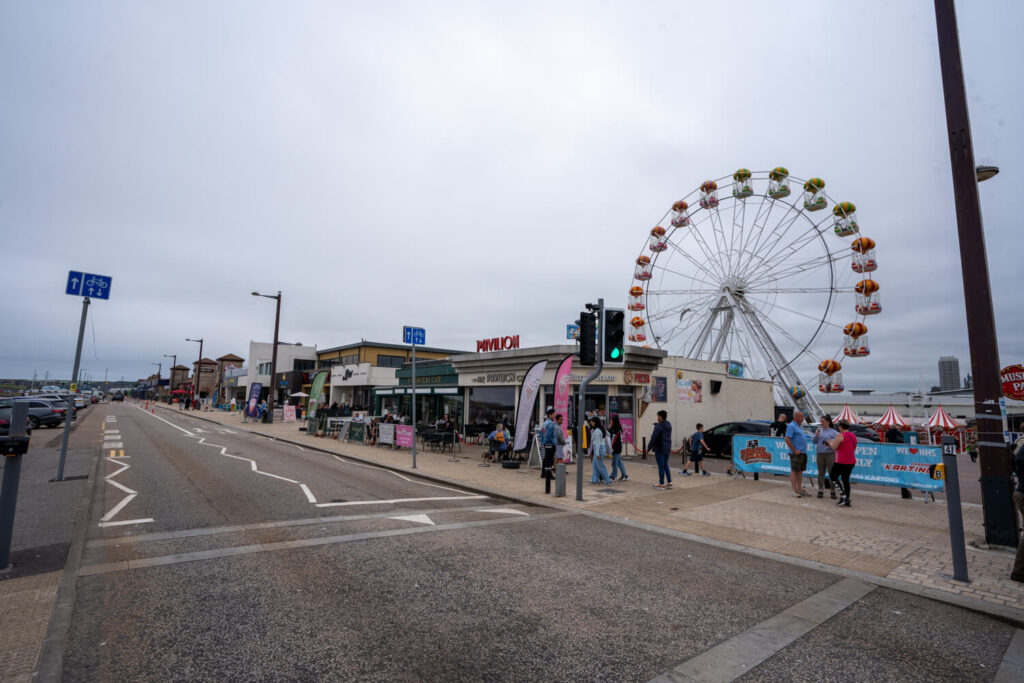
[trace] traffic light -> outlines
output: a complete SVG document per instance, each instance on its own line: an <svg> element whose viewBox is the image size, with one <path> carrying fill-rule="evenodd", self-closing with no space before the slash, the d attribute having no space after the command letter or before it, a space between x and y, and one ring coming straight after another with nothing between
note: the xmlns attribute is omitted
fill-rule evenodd
<svg viewBox="0 0 1024 683"><path fill-rule="evenodd" d="M579 364L582 366L596 366L596 323L594 314L588 311L580 312L580 318L575 322L579 327L578 342L579 340L579 355L580 359Z"/></svg>
<svg viewBox="0 0 1024 683"><path fill-rule="evenodd" d="M602 332L604 343L604 365L623 365L625 358L625 311L621 309L606 309L604 311L604 318L602 326Z"/></svg>

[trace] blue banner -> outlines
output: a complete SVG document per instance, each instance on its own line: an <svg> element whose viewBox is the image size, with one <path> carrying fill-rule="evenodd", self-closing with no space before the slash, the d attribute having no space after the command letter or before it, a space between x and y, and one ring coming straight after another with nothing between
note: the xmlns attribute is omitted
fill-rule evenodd
<svg viewBox="0 0 1024 683"><path fill-rule="evenodd" d="M888 486L904 487L924 491L944 491L944 469L940 447L889 443L862 442L858 443L855 453L857 461L850 478L852 482ZM733 464L739 471L790 474L789 451L782 437L755 436L733 436ZM817 478L816 446L808 437L808 461L804 476Z"/></svg>
<svg viewBox="0 0 1024 683"><path fill-rule="evenodd" d="M262 383L258 382L254 382L250 387L249 396L246 407L245 406L246 414L251 418L255 418L257 415L256 407L260 401L262 390Z"/></svg>

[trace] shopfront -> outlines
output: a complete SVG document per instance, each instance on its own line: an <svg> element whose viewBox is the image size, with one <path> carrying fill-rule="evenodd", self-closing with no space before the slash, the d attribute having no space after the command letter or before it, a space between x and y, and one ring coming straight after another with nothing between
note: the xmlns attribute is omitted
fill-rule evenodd
<svg viewBox="0 0 1024 683"><path fill-rule="evenodd" d="M375 386L383 388L396 385L395 368L374 367L368 362L349 365L335 365L330 368L330 404L336 403L340 406L347 406L353 410L358 411L368 410L372 404L372 388Z"/></svg>
<svg viewBox="0 0 1024 683"><path fill-rule="evenodd" d="M465 406L464 391L458 384L457 375L452 365L446 361L427 361L422 363L417 362L415 395L417 424L422 426L435 424L448 414L461 432L463 427ZM394 415L411 416L414 395L411 383L412 376L411 365L394 371L399 386L393 388L376 386L372 391L375 415Z"/></svg>

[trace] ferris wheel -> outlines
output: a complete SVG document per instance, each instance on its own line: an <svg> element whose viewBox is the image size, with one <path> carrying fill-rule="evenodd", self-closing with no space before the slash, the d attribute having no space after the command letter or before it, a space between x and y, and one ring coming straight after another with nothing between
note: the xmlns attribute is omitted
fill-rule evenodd
<svg viewBox="0 0 1024 683"><path fill-rule="evenodd" d="M831 200L821 178L797 179L784 167L777 167L765 173L740 169L730 176L707 181L675 203L652 230L635 264L627 307L632 312L630 342L660 347L671 354L718 363L727 361L731 374L774 381L778 400L817 418L824 412L800 377L817 376L820 393L843 392L842 360L869 356L867 317L881 313L874 240L861 235L853 202Z"/></svg>

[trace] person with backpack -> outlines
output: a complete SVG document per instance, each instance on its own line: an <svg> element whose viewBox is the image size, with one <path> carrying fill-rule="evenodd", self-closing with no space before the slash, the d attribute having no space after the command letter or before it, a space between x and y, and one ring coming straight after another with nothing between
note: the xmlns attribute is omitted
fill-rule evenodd
<svg viewBox="0 0 1024 683"><path fill-rule="evenodd" d="M610 441L601 425L600 419L595 416L588 419L590 427L588 438L589 442L589 450L592 460L592 473L591 484L611 484L611 480L602 460L609 451L608 445Z"/></svg>
<svg viewBox="0 0 1024 683"><path fill-rule="evenodd" d="M692 462L694 467L694 474L701 474L704 476L710 476L705 467L702 472L703 452L711 452L704 439L703 424L697 422L696 430L691 436L689 440L690 446L690 462ZM685 468L681 473L687 474Z"/></svg>
<svg viewBox="0 0 1024 683"><path fill-rule="evenodd" d="M623 446L622 441L623 429L617 415L613 415L610 419L609 425L607 431L611 441L612 465L610 476L612 480L616 480L616 472L622 472L619 481L629 480L621 458L622 450Z"/></svg>

